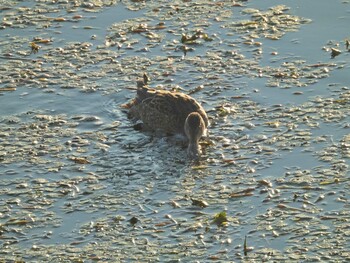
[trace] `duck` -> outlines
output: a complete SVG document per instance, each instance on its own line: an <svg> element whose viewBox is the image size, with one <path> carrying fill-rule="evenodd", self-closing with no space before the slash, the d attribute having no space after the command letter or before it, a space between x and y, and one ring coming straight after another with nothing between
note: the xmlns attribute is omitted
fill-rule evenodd
<svg viewBox="0 0 350 263"><path fill-rule="evenodd" d="M159 132L170 135L178 134L185 135L188 143L187 152L190 159L198 159L202 153L199 142L202 137L207 135L207 129L209 125L209 120L205 110L194 98L181 92L175 92L155 89L148 87L149 78L145 73L142 79L137 81L137 93L135 98L128 104L127 108L129 108L128 117L142 122L142 130Z"/></svg>

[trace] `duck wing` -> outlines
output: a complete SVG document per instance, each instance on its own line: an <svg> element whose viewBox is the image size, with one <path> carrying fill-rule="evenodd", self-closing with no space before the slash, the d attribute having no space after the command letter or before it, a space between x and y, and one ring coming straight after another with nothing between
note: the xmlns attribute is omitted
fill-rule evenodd
<svg viewBox="0 0 350 263"><path fill-rule="evenodd" d="M167 133L173 134L174 133L183 133L184 122L187 117L178 108L175 101L169 96L162 94L163 95L158 95L146 98L141 103L137 105L138 109L139 117L142 121L146 129L155 130L161 130Z"/></svg>
<svg viewBox="0 0 350 263"><path fill-rule="evenodd" d="M139 87L137 91L137 95L134 106L130 110L130 115L137 119L140 119L143 123L145 128L151 130L162 130L168 133L184 133L184 124L187 117L191 112L198 112L202 117L207 128L209 123L207 116L204 110L196 100L186 94L167 91L162 91L151 89L147 87Z"/></svg>

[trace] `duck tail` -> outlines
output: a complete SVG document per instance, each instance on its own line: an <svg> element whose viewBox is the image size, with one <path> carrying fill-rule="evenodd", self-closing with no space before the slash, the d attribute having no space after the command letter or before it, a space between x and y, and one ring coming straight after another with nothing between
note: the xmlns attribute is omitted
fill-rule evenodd
<svg viewBox="0 0 350 263"><path fill-rule="evenodd" d="M148 87L149 77L145 74L144 74L142 79L137 80L137 92L136 103L142 102L145 99L151 96L152 96L149 91L149 85Z"/></svg>
<svg viewBox="0 0 350 263"><path fill-rule="evenodd" d="M137 90L136 102L141 102L145 99L149 97L150 97L150 95L148 91L148 88L145 86L141 86L143 87L138 87Z"/></svg>

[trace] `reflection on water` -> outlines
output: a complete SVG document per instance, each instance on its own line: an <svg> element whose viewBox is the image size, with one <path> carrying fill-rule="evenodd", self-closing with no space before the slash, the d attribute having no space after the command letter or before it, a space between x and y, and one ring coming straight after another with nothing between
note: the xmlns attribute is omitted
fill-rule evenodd
<svg viewBox="0 0 350 263"><path fill-rule="evenodd" d="M245 1L197 4L187 1L170 4L166 1L157 3L132 1L112 2L101 8L98 3L70 6L69 2L48 3L20 1L9 9L2 7L7 27L1 30L0 102L0 182L1 186L0 211L0 257L6 260L35 260L168 261L182 259L186 261L230 260L239 261L326 261L330 259L341 261L350 255L349 240L345 233L349 216L348 179L350 148L349 91L347 87L348 54L344 45L349 4L340 2L318 1L316 9L310 1L284 1L291 8L278 7L265 12L269 7L280 5L280 1ZM168 89L181 87L185 93L203 85L193 96L201 102L211 118L210 136L205 155L200 163L189 163L186 159L186 147L174 137L162 138L135 130L120 106L135 95L135 80L145 71L151 76L151 85ZM181 35L194 36L199 28L210 37L196 40L192 43L181 42ZM223 224L213 224L213 217L224 210L228 215ZM41 47L37 54L30 54L29 43L35 39ZM343 52L337 58L330 59L329 48L339 48ZM283 23L290 23L291 33ZM248 248L243 248L246 235ZM46 11L35 12L44 6ZM187 56L181 51L188 48Z"/></svg>

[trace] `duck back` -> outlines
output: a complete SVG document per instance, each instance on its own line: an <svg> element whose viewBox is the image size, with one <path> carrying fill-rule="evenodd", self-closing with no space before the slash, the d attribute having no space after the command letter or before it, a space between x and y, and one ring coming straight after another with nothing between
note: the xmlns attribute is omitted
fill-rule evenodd
<svg viewBox="0 0 350 263"><path fill-rule="evenodd" d="M171 134L180 133L184 134L184 127L185 121L188 115L193 112L198 112L202 117L206 128L209 124L207 115L201 105L194 99L186 94L174 92L152 89L145 86L138 86L136 98L134 104L131 108L129 114L133 118L138 119L142 121L146 130L159 130Z"/></svg>

